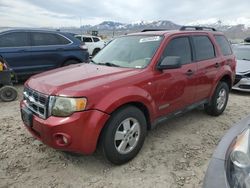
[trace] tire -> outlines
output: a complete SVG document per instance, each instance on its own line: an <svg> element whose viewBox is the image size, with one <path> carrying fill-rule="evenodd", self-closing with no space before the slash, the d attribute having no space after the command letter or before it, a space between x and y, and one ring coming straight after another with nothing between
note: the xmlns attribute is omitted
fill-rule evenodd
<svg viewBox="0 0 250 188"><path fill-rule="evenodd" d="M2 86L4 87L0 88L0 98L3 102L7 102L14 101L17 97L18 93L16 89L12 86Z"/></svg>
<svg viewBox="0 0 250 188"><path fill-rule="evenodd" d="M78 64L79 62L79 61L72 59L73 60L68 60L64 62L62 66L67 66L73 64Z"/></svg>
<svg viewBox="0 0 250 188"><path fill-rule="evenodd" d="M221 115L224 111L227 105L229 94L229 88L227 84L228 83L223 82L219 82L214 93L210 102L210 103L205 105L205 110L207 113L208 114L213 116L217 116Z"/></svg>
<svg viewBox="0 0 250 188"><path fill-rule="evenodd" d="M111 117L107 123L102 133L100 143L102 152L105 158L112 163L118 165L124 164L134 158L138 153L142 147L146 136L147 129L147 125L145 117L142 111L135 107L131 106L126 106L113 113Z"/></svg>
<svg viewBox="0 0 250 188"><path fill-rule="evenodd" d="M101 49L97 48L95 49L94 49L92 53L92 57L96 55L100 50Z"/></svg>

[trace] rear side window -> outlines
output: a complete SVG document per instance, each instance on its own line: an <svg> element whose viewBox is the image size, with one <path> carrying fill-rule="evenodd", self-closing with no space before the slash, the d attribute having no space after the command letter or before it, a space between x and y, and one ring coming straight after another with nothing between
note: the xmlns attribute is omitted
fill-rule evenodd
<svg viewBox="0 0 250 188"><path fill-rule="evenodd" d="M69 44L70 42L69 40L57 34L51 33L34 32L32 34L31 32L32 41L32 45L35 46L53 45L62 45Z"/></svg>
<svg viewBox="0 0 250 188"><path fill-rule="evenodd" d="M215 57L215 50L213 45L211 41L208 37L209 36L193 36L193 40L195 49L196 59L198 61L207 60Z"/></svg>
<svg viewBox="0 0 250 188"><path fill-rule="evenodd" d="M12 33L8 33L0 35L0 47L18 47L29 46L29 44L27 34L26 32L10 32Z"/></svg>
<svg viewBox="0 0 250 188"><path fill-rule="evenodd" d="M220 35L215 35L215 38L218 44L219 45L222 52L224 56L231 55L232 53L232 51L230 45L228 41L225 37L226 36Z"/></svg>
<svg viewBox="0 0 250 188"><path fill-rule="evenodd" d="M163 56L164 58L168 56L177 56L181 58L181 60L182 64L186 64L191 63L192 59L191 49L189 39L188 37L179 37L181 38L176 38L170 41L170 42L165 49L164 52Z"/></svg>
<svg viewBox="0 0 250 188"><path fill-rule="evenodd" d="M83 37L83 42L92 42L92 39L89 37Z"/></svg>
<svg viewBox="0 0 250 188"><path fill-rule="evenodd" d="M96 42L100 41L100 39L95 37L93 38L94 42Z"/></svg>

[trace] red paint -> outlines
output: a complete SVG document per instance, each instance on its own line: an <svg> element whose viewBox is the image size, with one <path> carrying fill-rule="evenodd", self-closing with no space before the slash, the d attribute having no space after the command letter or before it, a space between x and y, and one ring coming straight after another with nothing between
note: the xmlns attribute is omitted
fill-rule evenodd
<svg viewBox="0 0 250 188"><path fill-rule="evenodd" d="M89 64L74 65L49 71L30 78L24 85L45 94L50 95L60 95L74 97L87 97L87 111L75 113L69 117L54 117L52 116L45 120L35 116L33 120L33 130L28 128L31 133L37 138L53 148L89 154L94 152L101 132L112 112L125 104L135 102L143 104L147 109L149 113L149 120L152 123L159 117L178 110L201 100L211 98L217 84L224 76L228 76L232 84L235 72L235 59L234 55L224 57L216 43L211 32L173 31L175 32L147 32L146 34L163 34L165 37L148 67L144 69L136 69L101 66ZM217 57L211 60L207 60L202 62L195 62L185 65L178 69L159 71L155 68L165 47L171 39L177 36L198 35L208 35L215 47ZM53 136L58 133L65 134L70 140L69 145L63 147L57 144ZM190 69L194 70L194 75L188 77L185 73ZM220 68L214 68L214 63L220 63ZM159 108L168 103L169 107L161 109ZM136 33L143 36L145 33ZM25 103L21 103L22 108Z"/></svg>

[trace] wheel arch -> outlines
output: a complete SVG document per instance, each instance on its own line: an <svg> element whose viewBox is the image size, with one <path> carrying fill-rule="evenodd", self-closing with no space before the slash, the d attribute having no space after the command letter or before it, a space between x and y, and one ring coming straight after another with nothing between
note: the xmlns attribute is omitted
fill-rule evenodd
<svg viewBox="0 0 250 188"><path fill-rule="evenodd" d="M77 61L79 64L81 61L79 58L75 57L67 57L66 60L65 58L61 64L61 67L63 67L67 61L72 61L70 60Z"/></svg>
<svg viewBox="0 0 250 188"><path fill-rule="evenodd" d="M149 110L146 105L141 102L137 101L132 101L122 104L116 108L111 112L110 117L113 115L111 114L113 114L119 110L122 110L120 109L125 108L129 106L133 106L139 109L140 110L141 110L145 117L147 124L147 130L150 130L151 128L151 123L150 114ZM100 144L101 138L103 134L103 133L107 127L108 126L109 118L105 123L105 124L102 128L99 135L97 142L97 146L101 145Z"/></svg>

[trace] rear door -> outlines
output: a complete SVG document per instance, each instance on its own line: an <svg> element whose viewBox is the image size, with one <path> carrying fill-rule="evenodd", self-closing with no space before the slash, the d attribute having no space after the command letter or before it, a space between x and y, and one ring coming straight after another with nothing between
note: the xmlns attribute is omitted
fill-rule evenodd
<svg viewBox="0 0 250 188"><path fill-rule="evenodd" d="M30 64L29 69L30 69L35 73L52 69L61 66L67 55L67 52L66 45L68 45L72 42L67 39L55 33L39 32L31 32L31 41L32 47L31 51L33 62L34 63Z"/></svg>
<svg viewBox="0 0 250 188"><path fill-rule="evenodd" d="M164 115L181 109L193 103L195 99L196 89L196 77L197 63L193 62L191 45L189 36L182 36L180 37L173 37L167 45L162 55L161 59L168 56L176 56L181 58L182 67L177 69L168 69L164 70L157 76L156 76L159 87L162 91L161 96L156 97L157 104L159 111L159 115Z"/></svg>
<svg viewBox="0 0 250 188"><path fill-rule="evenodd" d="M192 43L194 47L194 56L195 60L197 63L197 92L195 96L195 100L198 101L208 99L213 87L215 77L220 68L220 63L221 59L218 57L216 57L216 50L210 37L206 34L198 34L200 35L196 35L192 36Z"/></svg>
<svg viewBox="0 0 250 188"><path fill-rule="evenodd" d="M27 32L19 31L13 31L6 33L0 35L0 54L8 63L11 68L19 75L27 73L26 67L32 60L30 54L31 56L30 49L30 41Z"/></svg>

